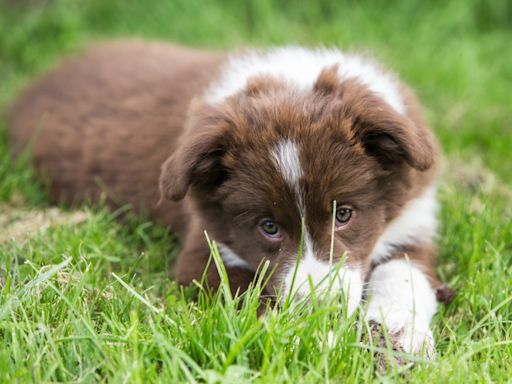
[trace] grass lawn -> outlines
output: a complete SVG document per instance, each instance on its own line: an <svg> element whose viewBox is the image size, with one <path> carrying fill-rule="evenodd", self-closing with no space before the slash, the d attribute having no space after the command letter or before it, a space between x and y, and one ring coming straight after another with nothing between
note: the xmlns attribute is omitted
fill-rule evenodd
<svg viewBox="0 0 512 384"><path fill-rule="evenodd" d="M434 383L510 382L512 375L512 4L509 0L399 1L301 1L175 0L127 1L119 0L33 1L0 0L0 231L12 230L13 221L23 224L15 241L0 233L0 382L247 382L326 382L409 381ZM440 194L442 204L438 267L440 276L459 292L454 302L436 315L432 326L437 342L437 361L416 363L413 369L389 369L386 375L376 370L367 342L361 340L362 326L357 317L344 319L338 306L329 303L271 311L260 321L255 314L256 290L243 297L241 311L225 290L214 296L200 291L198 301L190 301L193 289L181 289L166 278L166 271L180 245L162 228L139 218L120 225L114 212L84 206L74 224L58 225L26 237L23 225L35 224L34 212L50 208L43 186L36 181L26 160L11 160L5 136L7 104L33 76L55 63L62 55L77 51L89 40L139 35L216 49L283 44L325 45L371 52L417 90L429 120L443 145L445 155ZM331 349L326 345L326 333L332 329L337 341Z"/></svg>

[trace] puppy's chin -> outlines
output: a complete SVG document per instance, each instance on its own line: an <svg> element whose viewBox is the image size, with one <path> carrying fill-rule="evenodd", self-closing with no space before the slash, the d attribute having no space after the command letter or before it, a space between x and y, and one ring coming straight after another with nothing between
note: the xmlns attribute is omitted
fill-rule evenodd
<svg viewBox="0 0 512 384"><path fill-rule="evenodd" d="M299 302L303 300L328 301L332 299L341 299L345 305L346 316L351 317L361 300L363 294L364 276L363 268L358 264L352 265L344 261L332 262L320 260L307 253L297 262L289 265L285 268L277 268L273 271L268 271L270 279L266 291L276 296L277 302L283 305L286 301ZM232 269L255 271L249 262L236 253L228 246L222 243L217 244L218 249L225 267Z"/></svg>
<svg viewBox="0 0 512 384"><path fill-rule="evenodd" d="M343 301L346 306L346 317L350 317L361 302L364 281L363 270L357 265L351 266L346 263L336 265L332 265L327 262L317 260L313 258L303 258L299 263L291 267L282 277L282 290L279 302L283 303L287 300L297 301L313 299L317 301L326 301L337 298L341 295Z"/></svg>

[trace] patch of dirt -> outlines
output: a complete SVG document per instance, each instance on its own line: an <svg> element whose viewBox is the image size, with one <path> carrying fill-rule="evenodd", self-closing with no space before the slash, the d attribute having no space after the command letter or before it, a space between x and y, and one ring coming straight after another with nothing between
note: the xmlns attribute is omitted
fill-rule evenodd
<svg viewBox="0 0 512 384"><path fill-rule="evenodd" d="M393 337L393 335L389 335L387 340L385 336L384 330L380 324L374 321L370 321L369 326L369 334L362 340L369 342L376 347L382 350L388 350L390 347L392 352L405 353L405 352L397 337ZM405 367L408 363L403 357L380 351L374 351L374 362L379 373L385 374L391 370L393 366L400 367Z"/></svg>
<svg viewBox="0 0 512 384"><path fill-rule="evenodd" d="M62 225L75 225L85 222L89 216L87 212L83 211L65 211L55 207L44 209L38 209L19 207L16 204L12 205L0 204L0 244L4 243L10 240L23 241L36 234L44 231L51 227Z"/></svg>

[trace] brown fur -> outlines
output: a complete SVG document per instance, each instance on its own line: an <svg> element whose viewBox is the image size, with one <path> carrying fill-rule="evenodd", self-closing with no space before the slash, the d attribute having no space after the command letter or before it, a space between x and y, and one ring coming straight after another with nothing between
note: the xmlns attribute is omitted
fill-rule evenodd
<svg viewBox="0 0 512 384"><path fill-rule="evenodd" d="M255 270L265 256L277 270L271 283L277 287L284 267L294 262L301 233L301 219L291 190L270 160L272 148L282 139L290 139L300 144L305 177L301 181L308 211L306 217L320 257L327 259L329 254L332 201L348 202L356 208L354 221L335 237L334 248L337 259L346 251L350 251L350 261L361 263L368 274L370 270L369 256L379 236L409 201L420 194L434 179L438 152L435 141L423 121L416 101L408 89L403 89L407 104L407 117L401 116L355 81L339 81L334 68L326 68L311 91L289 89L272 77L255 77L248 82L246 89L217 106L206 105L199 97L224 60L225 56L154 43L122 42L96 46L80 58L68 60L57 69L44 76L25 92L13 108L10 135L12 144L19 152L35 134L32 154L37 170L48 178L51 200L72 203L88 198L97 201L104 192L112 206L130 203L136 211L145 211L154 219L168 226L180 236L183 246L172 275L184 285L200 277L208 261L209 253L203 233L206 229L212 238L229 246ZM405 250L396 250L399 258L404 254L424 266L434 286L438 285L433 266L433 247L412 246ZM265 216L273 217L287 233L280 244L267 242L256 231L258 221ZM229 271L233 285L245 289L254 274L246 269L233 268ZM208 273L211 284L219 283L212 267ZM160 193L168 199L158 204Z"/></svg>
<svg viewBox="0 0 512 384"><path fill-rule="evenodd" d="M83 56L66 60L56 69L38 79L13 106L11 111L10 136L11 147L18 153L32 139L31 154L38 171L48 181L50 198L54 201L70 204L82 201L87 198L97 202L103 192L112 206L131 204L136 211L144 211L160 222L170 226L176 233L183 234L187 231L186 205L165 202L159 206L158 180L161 165L174 150L181 132L190 100L201 91L215 74L215 70L224 59L224 55L210 54L165 44L129 41L92 46Z"/></svg>

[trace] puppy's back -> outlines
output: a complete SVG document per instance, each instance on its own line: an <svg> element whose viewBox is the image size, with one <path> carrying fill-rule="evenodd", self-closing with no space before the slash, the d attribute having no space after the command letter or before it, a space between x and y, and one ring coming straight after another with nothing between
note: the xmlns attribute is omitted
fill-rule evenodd
<svg viewBox="0 0 512 384"><path fill-rule="evenodd" d="M66 60L56 69L43 76L22 94L11 110L9 135L11 148L18 153L26 148L28 143L37 171L47 179L51 200L72 203L88 198L96 201L103 191L115 205L128 203L148 209L158 201L158 178L161 163L172 153L177 138L180 134L190 99L202 91L223 59L222 55L215 55L164 44L135 41L98 44L87 50L83 56Z"/></svg>

